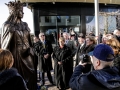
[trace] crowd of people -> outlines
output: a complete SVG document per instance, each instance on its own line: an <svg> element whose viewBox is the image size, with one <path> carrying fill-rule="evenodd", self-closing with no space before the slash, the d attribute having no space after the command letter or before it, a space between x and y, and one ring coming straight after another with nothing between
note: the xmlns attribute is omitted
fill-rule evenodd
<svg viewBox="0 0 120 90"><path fill-rule="evenodd" d="M47 39L45 39L45 33L41 32L40 32L39 37L40 41L36 42L36 46L41 46L38 48L39 47L34 47L35 49L35 51L39 51L39 54L43 57L45 58L46 53L47 55L48 53L50 57L49 61L51 62L51 58L54 60L54 65L53 67L54 69L53 81L54 81L52 85L56 85L56 87L60 90L65 90L69 88L70 88L73 90L81 90L82 86L80 85L79 84L79 82L83 82L81 79L82 75L88 75L86 74L93 72L94 70L96 75L96 70L103 69L107 67L111 70L111 73L105 72L102 76L99 76L107 79L110 75L110 78L111 79L110 83L118 83L119 85L113 86L115 85L106 87L103 85L102 86L99 90L105 90L109 89L112 87L112 90L119 90L117 89L113 89L119 87L120 90L120 88L120 82L119 82L120 74L118 74L118 80L113 81L112 78L113 80L116 76L113 79L111 74L112 73L112 69L109 68L112 68L114 66L118 68L119 68L120 64L120 39L119 41L120 36L120 32L119 30L115 30L114 32L110 34L106 34L102 36L101 35L96 38L94 34L95 33L86 35L82 33L75 35L65 32L62 35L59 39L58 41L58 45L54 47L52 52L50 54L47 48L49 46L45 45L46 48L45 49L43 44L38 45L42 40L43 38L45 43ZM44 65L45 67L49 67L49 66L46 60L44 60L40 63L37 64L41 66ZM99 60L100 65L96 66L98 63L94 63L95 61ZM90 86L89 86L82 90L86 90L89 89ZM85 81L85 84L88 84L88 86L91 81L86 80L89 81L86 83ZM99 42L101 43L97 45L97 40L101 41ZM96 85L96 83L99 84L96 80L95 82L92 82ZM107 73L108 77L104 77L106 74ZM77 36L77 40L76 41L75 36ZM42 35L42 37L40 37L41 33ZM97 46L99 48L96 50ZM48 51L45 53L44 52L44 51ZM43 77L40 79L43 80ZM52 82L49 79L50 83ZM118 72L115 72L112 74L116 73ZM79 86L78 87L77 84L78 83ZM39 61L43 60L41 59L42 60L37 60ZM51 65L53 64L49 63ZM81 80L79 81L78 79L79 79ZM106 84L110 85L107 83L106 83ZM104 88L104 87L107 88L105 89ZM90 54L93 53L92 55ZM110 56L108 55L111 54ZM114 71L115 67L113 70ZM96 79L98 78L93 78ZM94 87L97 88L96 86ZM74 68L75 66L75 70Z"/></svg>
<svg viewBox="0 0 120 90"><path fill-rule="evenodd" d="M120 30L118 29L114 30L114 32L106 34L100 34L96 37L93 32L88 33L90 34L78 33L80 34L75 33L73 27L72 30L71 28L69 33L64 31L58 41L58 45L53 48L51 42L52 41L47 40L47 39L44 32L39 32L39 37L35 36L32 42L30 34L30 30L27 24L27 23L20 21L23 16L23 4L20 3L20 1L14 1L7 4L6 4L10 10L10 14L8 19L7 20L3 25L2 34L1 33L1 38L2 44L1 42L0 57L0 90L37 90L37 67L39 71L39 79L42 87L46 84L45 79L45 73L47 73L47 76L49 81L51 85L55 85L59 90L65 90L70 88L73 90L120 90ZM51 70L55 71L54 72L53 77L52 79ZM52 65L52 60L54 61L54 65ZM97 42L99 42L98 46Z"/></svg>

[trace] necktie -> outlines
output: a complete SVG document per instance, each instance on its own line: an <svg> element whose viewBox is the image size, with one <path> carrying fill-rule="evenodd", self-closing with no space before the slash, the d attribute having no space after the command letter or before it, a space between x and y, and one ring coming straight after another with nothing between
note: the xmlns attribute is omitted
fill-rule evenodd
<svg viewBox="0 0 120 90"><path fill-rule="evenodd" d="M43 46L43 48L45 48L45 44L46 43L42 42Z"/></svg>

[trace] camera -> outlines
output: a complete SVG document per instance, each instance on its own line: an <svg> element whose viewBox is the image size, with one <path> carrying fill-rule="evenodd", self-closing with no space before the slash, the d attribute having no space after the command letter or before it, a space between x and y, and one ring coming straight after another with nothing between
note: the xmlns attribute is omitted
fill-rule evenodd
<svg viewBox="0 0 120 90"><path fill-rule="evenodd" d="M90 56L86 55L88 54L84 54L80 56L80 59L82 63L87 63L84 68L83 71L83 73L86 73L92 70L92 68Z"/></svg>
<svg viewBox="0 0 120 90"><path fill-rule="evenodd" d="M91 62L90 58L91 57L86 54L84 54L80 56L81 62L84 63Z"/></svg>

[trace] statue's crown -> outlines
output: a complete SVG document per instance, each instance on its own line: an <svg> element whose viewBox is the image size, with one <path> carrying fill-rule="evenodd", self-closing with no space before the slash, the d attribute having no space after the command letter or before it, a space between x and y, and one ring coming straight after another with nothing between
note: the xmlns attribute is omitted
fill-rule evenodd
<svg viewBox="0 0 120 90"><path fill-rule="evenodd" d="M13 2L15 1L12 1L8 2L8 4L5 3L8 7L11 13L11 11L14 11L19 10L23 10L23 3L19 2L21 1L17 1Z"/></svg>

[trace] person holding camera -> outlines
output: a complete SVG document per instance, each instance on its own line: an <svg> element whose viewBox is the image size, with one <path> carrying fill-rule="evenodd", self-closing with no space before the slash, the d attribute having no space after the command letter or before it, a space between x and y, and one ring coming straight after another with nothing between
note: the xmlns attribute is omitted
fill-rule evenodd
<svg viewBox="0 0 120 90"><path fill-rule="evenodd" d="M75 69L71 78L69 84L72 90L120 90L120 73L119 68L113 66L114 57L114 53L111 47L105 44L98 44L93 51L94 52L89 53L90 56L92 60L92 64L93 64L95 70L92 71L84 74L83 75L83 71L85 67L86 63L79 63L79 64Z"/></svg>

